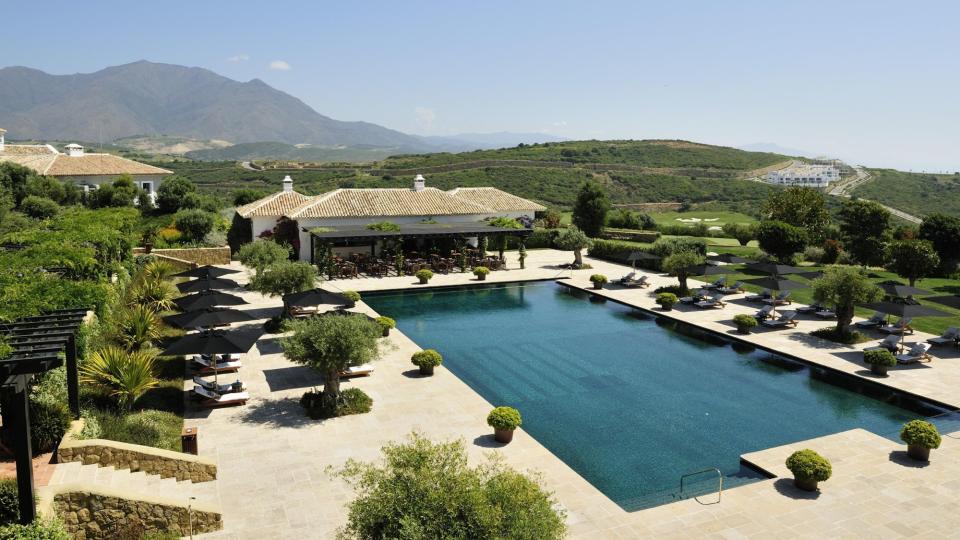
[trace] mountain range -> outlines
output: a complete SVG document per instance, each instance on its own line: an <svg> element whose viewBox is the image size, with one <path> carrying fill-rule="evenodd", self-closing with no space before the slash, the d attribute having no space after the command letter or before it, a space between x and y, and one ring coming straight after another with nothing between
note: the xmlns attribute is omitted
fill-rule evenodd
<svg viewBox="0 0 960 540"><path fill-rule="evenodd" d="M132 136L147 137L173 136L199 140L220 140L238 144L268 141L333 149L340 147L376 148L391 153L458 151L515 145L521 142L548 142L557 138L539 134L473 134L445 137L424 137L407 134L368 122L336 120L321 114L300 100L257 79L246 82L236 81L202 68L140 61L85 74L53 75L27 67L0 68L0 126L8 130L7 138L19 140L97 140L105 142Z"/></svg>

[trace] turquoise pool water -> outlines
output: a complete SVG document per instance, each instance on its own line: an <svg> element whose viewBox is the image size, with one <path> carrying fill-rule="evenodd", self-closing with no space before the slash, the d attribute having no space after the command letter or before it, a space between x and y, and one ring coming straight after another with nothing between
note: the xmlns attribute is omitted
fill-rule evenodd
<svg viewBox="0 0 960 540"><path fill-rule="evenodd" d="M683 474L717 466L725 476L724 488L756 480L761 475L740 465L740 454L859 427L894 439L904 421L942 412L874 385L851 387L860 383L765 352L734 345L718 336L649 316L612 302L599 304L554 283L539 282L433 292L365 293L364 300L381 314L397 318L398 328L422 347L441 351L445 366L492 404L516 406L523 415L523 428L592 484L628 511L680 499L679 482ZM706 474L691 478L695 483L683 496L715 489L717 481Z"/></svg>

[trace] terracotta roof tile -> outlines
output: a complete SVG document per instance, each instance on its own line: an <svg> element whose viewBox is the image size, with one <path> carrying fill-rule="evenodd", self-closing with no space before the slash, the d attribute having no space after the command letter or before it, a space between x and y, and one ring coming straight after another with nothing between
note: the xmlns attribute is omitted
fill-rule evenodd
<svg viewBox="0 0 960 540"><path fill-rule="evenodd" d="M293 218L391 217L408 216L430 216L483 214L490 213L490 209L465 199L455 197L447 192L434 188L426 188L420 191L404 188L394 189L382 188L380 189L339 189L313 198L286 215Z"/></svg>
<svg viewBox="0 0 960 540"><path fill-rule="evenodd" d="M278 192L243 206L237 208L236 211L241 217L248 218L258 216L274 216L289 215L290 212L304 203L312 200L312 198L291 190L290 192Z"/></svg>
<svg viewBox="0 0 960 540"><path fill-rule="evenodd" d="M511 194L493 187L477 187L475 188L458 188L448 191L451 195L483 206L495 211L501 212L506 211L528 211L533 212L547 210L544 206L534 202Z"/></svg>
<svg viewBox="0 0 960 540"><path fill-rule="evenodd" d="M171 171L110 154L91 153L80 156L70 156L63 154L58 154L52 164L42 174L54 176L85 176L130 174L135 175L170 175Z"/></svg>

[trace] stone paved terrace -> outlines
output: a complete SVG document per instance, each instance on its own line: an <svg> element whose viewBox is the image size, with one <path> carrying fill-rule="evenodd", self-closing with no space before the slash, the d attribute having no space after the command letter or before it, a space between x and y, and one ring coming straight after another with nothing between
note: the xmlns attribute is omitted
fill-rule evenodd
<svg viewBox="0 0 960 540"><path fill-rule="evenodd" d="M568 512L571 538L766 538L775 535L781 538L946 538L960 532L960 514L951 503L960 499L960 440L948 437L923 468L902 458L903 447L859 429L795 444L816 449L834 461L834 476L816 496L797 491L789 479L775 478L724 491L721 504L705 505L689 500L631 513L620 508L520 429L511 445L500 448L491 439L484 419L491 405L442 367L433 378L418 378L408 358L418 346L395 330L388 339L390 348L373 375L344 384L362 388L375 399L372 413L319 422L306 419L296 401L304 391L321 382L315 374L284 359L274 336L265 335L245 359L241 374L253 398L246 407L188 412L187 424L200 427L200 453L218 459L220 499L223 507L225 530L203 538L330 538L345 519L344 506L353 495L348 486L328 475L327 466L339 466L349 457L370 461L379 457L379 447L417 430L434 439L464 439L473 461L492 451L500 452L517 469L539 471ZM960 388L960 373L954 369L956 358L938 359L927 368L895 371L883 384L904 385L916 393L935 392L941 401L956 402L948 388ZM799 335L824 322L803 320L794 340L785 332L772 336L756 334L774 348L782 347L795 356L811 356L862 377L864 368L849 357L833 357L828 349ZM492 272L489 282L559 278L556 264L570 261L569 253L531 249L526 271ZM734 313L749 308L733 304L723 311L672 312L676 316L714 330L731 331L728 321ZM414 287L415 278L338 280L325 285L347 291ZM589 261L595 269L564 273L573 284L588 286L587 277L595 271L618 278L627 268L601 261ZM776 473L793 445L752 453L748 458ZM280 301L244 291L251 305L243 307L259 317L267 317L279 308ZM648 290L609 290L605 294L644 306L653 305ZM431 286L476 283L469 273L434 277ZM665 277L654 280L663 284L675 282Z"/></svg>

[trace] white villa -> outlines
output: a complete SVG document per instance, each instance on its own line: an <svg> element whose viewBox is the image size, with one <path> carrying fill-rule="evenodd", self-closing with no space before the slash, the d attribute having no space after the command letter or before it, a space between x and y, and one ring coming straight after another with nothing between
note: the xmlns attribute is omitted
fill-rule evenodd
<svg viewBox="0 0 960 540"><path fill-rule="evenodd" d="M250 219L254 239L273 229L281 219L295 220L300 238L300 260L311 260L311 229L332 229L326 234L334 243L333 251L344 253L354 250L357 243L362 243L362 237L372 234L365 226L386 221L397 224L407 231L407 236L429 236L433 234L458 234L475 242L476 233L488 225L482 221L495 217L532 218L536 212L545 210L544 206L492 187L460 188L446 191L426 186L423 175L418 175L410 188L338 189L315 196L307 196L293 190L293 179L289 175L283 179L283 190L236 209L241 217ZM376 239L372 238L365 242L375 248Z"/></svg>
<svg viewBox="0 0 960 540"><path fill-rule="evenodd" d="M63 153L48 144L5 144L5 129L0 129L0 162L12 162L31 169L42 175L54 177L62 181L70 181L82 187L87 191L112 182L124 174L130 175L138 187L143 188L153 199L162 179L173 173L168 170L152 166L111 154L86 152L83 146L74 143L66 145Z"/></svg>
<svg viewBox="0 0 960 540"><path fill-rule="evenodd" d="M832 182L840 180L840 171L835 165L827 164L804 164L800 166L791 167L767 173L766 178L766 182L777 185L792 186L799 186L821 188L826 187Z"/></svg>

